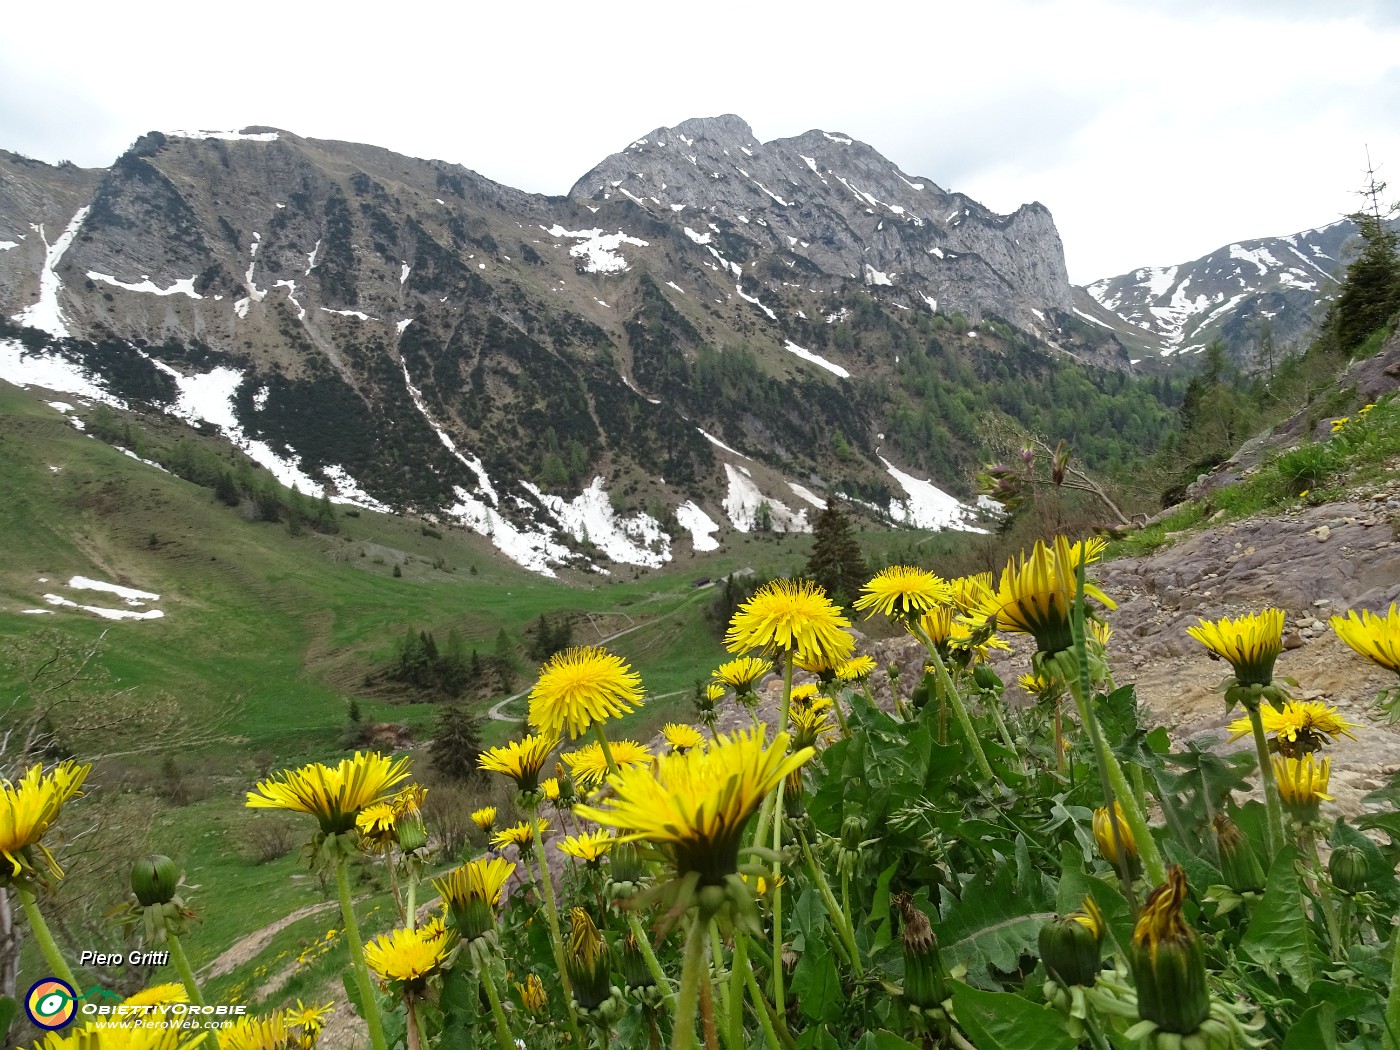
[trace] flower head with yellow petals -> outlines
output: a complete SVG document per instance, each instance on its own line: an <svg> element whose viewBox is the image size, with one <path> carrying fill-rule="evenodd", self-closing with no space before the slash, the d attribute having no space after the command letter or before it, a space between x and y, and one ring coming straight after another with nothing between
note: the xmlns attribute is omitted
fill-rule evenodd
<svg viewBox="0 0 1400 1050"><path fill-rule="evenodd" d="M599 830L575 836L566 837L559 845L560 852L591 867L598 867L617 839L610 830Z"/></svg>
<svg viewBox="0 0 1400 1050"><path fill-rule="evenodd" d="M662 734L668 748L673 753L683 753L692 749L705 747L705 738L696 728L688 724L676 723L669 723L663 726Z"/></svg>
<svg viewBox="0 0 1400 1050"><path fill-rule="evenodd" d="M1320 763L1315 761L1312 755L1306 755L1300 758L1287 758L1277 757L1273 759L1274 774L1281 803L1292 818L1301 824L1313 823L1318 820L1321 801L1331 801L1332 797L1327 792L1330 780L1331 758L1324 758Z"/></svg>
<svg viewBox="0 0 1400 1050"><path fill-rule="evenodd" d="M1033 635L1040 653L1052 655L1072 646L1071 613L1076 593L1076 572L1079 566L1093 564L1101 555L1106 543L1098 538L1073 543L1058 535L1050 545L1037 541L1029 557L1023 553L1018 561L1009 562L995 590L988 593L974 615L991 622L1000 630ZM1111 608L1117 607L1095 584L1085 581L1085 595Z"/></svg>
<svg viewBox="0 0 1400 1050"><path fill-rule="evenodd" d="M643 703L642 680L623 659L599 647L572 647L554 655L541 670L540 676L529 697L529 719L532 726L545 733L576 738L594 724L629 713Z"/></svg>
<svg viewBox="0 0 1400 1050"><path fill-rule="evenodd" d="M851 658L838 666L836 670L836 678L843 683L859 683L864 681L877 670L878 666L874 658L866 654L862 654Z"/></svg>
<svg viewBox="0 0 1400 1050"><path fill-rule="evenodd" d="M555 733L536 733L505 745L487 749L478 760L478 767L484 771L501 773L511 778L523 794L538 791L540 771L560 740Z"/></svg>
<svg viewBox="0 0 1400 1050"><path fill-rule="evenodd" d="M757 650L773 653L797 652L809 657L820 655L835 663L847 658L854 648L854 640L845 629L851 625L817 584L804 580L778 579L763 585L732 617L725 641L726 649L733 653L745 653Z"/></svg>
<svg viewBox="0 0 1400 1050"><path fill-rule="evenodd" d="M441 929L430 924L416 929L397 928L375 938L364 946L365 962L383 984L399 983L411 989L421 989L428 978L439 970L451 947L450 939L444 935Z"/></svg>
<svg viewBox="0 0 1400 1050"><path fill-rule="evenodd" d="M946 581L932 573L916 567L898 565L882 570L863 586L863 595L852 604L854 609L866 611L868 617L880 613L899 622L915 620L934 607L948 604L953 600L954 590Z"/></svg>
<svg viewBox="0 0 1400 1050"><path fill-rule="evenodd" d="M316 763L291 771L286 771L258 783L255 790L247 793L247 807L291 810L311 814L317 818L322 833L327 836L344 834L355 828L359 812L374 803L388 800L391 790L409 776L408 759L393 759L382 754L358 752L334 767Z"/></svg>
<svg viewBox="0 0 1400 1050"><path fill-rule="evenodd" d="M40 874L35 863L36 858L54 878L62 878L62 872L52 855L40 840L58 818L63 804L81 794L80 788L91 767L63 760L46 775L39 764L30 767L17 782L0 781L0 887L12 879L22 879Z"/></svg>
<svg viewBox="0 0 1400 1050"><path fill-rule="evenodd" d="M1400 674L1400 610L1394 602L1383 617L1368 610L1351 610L1344 616L1332 616L1329 622L1335 633L1353 650L1394 673Z"/></svg>
<svg viewBox="0 0 1400 1050"><path fill-rule="evenodd" d="M1281 712L1268 705L1261 705L1260 714L1264 732L1274 736L1279 752L1286 757L1295 758L1318 751L1325 745L1333 744L1339 735L1356 739L1351 730L1359 727L1345 720L1336 709L1315 701L1288 701ZM1252 733L1251 720L1247 717L1233 721L1229 726L1232 741Z"/></svg>
<svg viewBox="0 0 1400 1050"><path fill-rule="evenodd" d="M609 770L605 755L599 742L593 741L573 751L563 753L561 757L572 779L583 792L592 791L601 785ZM624 739L609 742L609 748L619 769L650 764L654 757L648 748L636 741Z"/></svg>
<svg viewBox="0 0 1400 1050"><path fill-rule="evenodd" d="M1230 663L1240 686L1271 685L1274 662L1282 651L1283 609L1271 608L1233 619L1226 617L1216 621L1200 620L1198 625L1186 628L1188 635L1200 642L1212 653Z"/></svg>
<svg viewBox="0 0 1400 1050"><path fill-rule="evenodd" d="M759 681L774 668L769 660L758 657L742 657L722 664L712 673L712 677L720 684L732 689L740 695L752 692ZM723 695L722 690L720 694L719 700Z"/></svg>
<svg viewBox="0 0 1400 1050"><path fill-rule="evenodd" d="M621 841L649 841L669 851L679 875L698 873L700 885L718 885L737 871L743 828L768 795L786 775L813 757L809 748L788 756L789 736L782 732L770 743L765 743L766 726L721 736L707 751L663 756L651 767L626 769L608 779L614 793L596 806L578 807L579 816L619 829Z"/></svg>

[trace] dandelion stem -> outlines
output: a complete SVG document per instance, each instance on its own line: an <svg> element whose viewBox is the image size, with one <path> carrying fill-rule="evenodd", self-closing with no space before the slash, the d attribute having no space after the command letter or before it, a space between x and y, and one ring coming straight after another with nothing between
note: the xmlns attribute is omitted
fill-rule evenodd
<svg viewBox="0 0 1400 1050"><path fill-rule="evenodd" d="M174 964L191 1003L197 1006L204 1006L205 1002L198 988L195 976L179 938L175 933L167 928L166 937L171 959ZM216 1033L211 1028L205 1032L207 1044L211 1050L218 1050L218 1042Z"/></svg>
<svg viewBox="0 0 1400 1050"><path fill-rule="evenodd" d="M974 759L985 786L990 787L994 780L994 775L964 704L953 683L935 645L918 623L910 622L910 629L925 647L929 654L936 681L941 695L946 695L947 701L952 707L968 744L972 750Z"/></svg>
<svg viewBox="0 0 1400 1050"><path fill-rule="evenodd" d="M709 967L706 965L706 974L700 983L699 994L703 1036L706 1050L718 1050L718 1039L716 1023L714 996L714 983L709 974ZM713 923L709 923L711 940L716 936Z"/></svg>
<svg viewBox="0 0 1400 1050"><path fill-rule="evenodd" d="M1331 959L1336 960L1344 959L1345 947L1330 888L1324 876L1319 876L1314 882L1318 897L1318 905L1323 914L1325 924L1331 945ZM1307 851L1311 854L1316 871L1325 871L1318 848L1316 834L1310 829L1304 829L1303 834Z"/></svg>
<svg viewBox="0 0 1400 1050"><path fill-rule="evenodd" d="M591 725L599 742L604 759L610 774L617 774L619 770L601 723L596 721Z"/></svg>
<svg viewBox="0 0 1400 1050"><path fill-rule="evenodd" d="M572 988L564 963L564 949L557 907L543 839L538 830L538 804L526 806L528 818L536 828L536 840L539 844L539 866L546 907L546 914L561 982L567 995L572 995ZM526 855L522 852L522 858ZM529 867L527 860L527 872Z"/></svg>
<svg viewBox="0 0 1400 1050"><path fill-rule="evenodd" d="M694 914L685 944L681 980L674 1027L672 1050L691 1050L695 1041L695 1021L700 981L707 977L705 961L706 945L706 928L710 919L703 918L698 910Z"/></svg>
<svg viewBox="0 0 1400 1050"><path fill-rule="evenodd" d="M515 1050L510 1034L508 1022L502 1007L494 976L487 960L482 959L478 966L483 987L487 996L494 1022L495 1037L499 1050Z"/></svg>
<svg viewBox="0 0 1400 1050"><path fill-rule="evenodd" d="M405 995L407 1050L420 1050L422 1041L419 1022L415 1003L411 997Z"/></svg>
<svg viewBox="0 0 1400 1050"><path fill-rule="evenodd" d="M1256 750L1267 810L1266 835L1269 862L1271 863L1286 843L1281 805L1258 702L1246 704Z"/></svg>
<svg viewBox="0 0 1400 1050"><path fill-rule="evenodd" d="M722 976L723 953L718 928L715 923L710 923L709 935L711 962L713 970L712 980L706 983L716 985L718 992L717 999L719 1024L727 1030L729 1010L728 983L721 980Z"/></svg>
<svg viewBox="0 0 1400 1050"><path fill-rule="evenodd" d="M1077 594L1071 624L1074 647L1052 657L1075 702L1082 726L1089 732L1105 794L1112 814L1112 803L1117 799L1138 849L1146 874L1154 886L1166 880L1166 869L1160 852L1119 763L1104 739L1090 701L1090 688L1087 649L1085 642L1085 571L1082 562L1077 568ZM1064 656L1069 658L1069 666L1063 660Z"/></svg>
<svg viewBox="0 0 1400 1050"><path fill-rule="evenodd" d="M1384 1050L1400 1050L1400 926L1392 924L1392 975L1389 994L1387 998L1384 1020L1385 1028Z"/></svg>
<svg viewBox="0 0 1400 1050"><path fill-rule="evenodd" d="M736 926L734 932L734 943L730 964L728 1000L729 1004L728 1027L725 1039L730 1050L742 1050L745 1045L743 1024L744 1004L744 984L742 971L748 968L747 953L747 934L743 929Z"/></svg>
<svg viewBox="0 0 1400 1050"><path fill-rule="evenodd" d="M338 853L336 859L336 880L343 921L352 963L361 1000L362 1013L365 1019L373 1050L387 1050L378 1003L363 954L363 945L354 911L349 884L347 859L343 853Z"/></svg>
<svg viewBox="0 0 1400 1050"><path fill-rule="evenodd" d="M854 974L858 980L863 980L863 972L849 917L837 902L825 873L817 863L805 833L799 829L798 837L809 869L849 956Z"/></svg>
<svg viewBox="0 0 1400 1050"><path fill-rule="evenodd" d="M775 1030L775 1026L772 1007L763 996L751 967L744 967L744 978L754 1005L765 1039L768 1050L782 1050L793 1045L791 1039L782 1040Z"/></svg>
<svg viewBox="0 0 1400 1050"><path fill-rule="evenodd" d="M638 918L634 912L629 911L627 917L628 924L640 951L668 1009L674 1014L676 1008L675 999L671 984L651 946L650 941Z"/></svg>
<svg viewBox="0 0 1400 1050"><path fill-rule="evenodd" d="M416 905L417 871L416 865L411 862L408 871L408 884L406 892L407 903L406 908L406 924L409 930L416 930Z"/></svg>
<svg viewBox="0 0 1400 1050"><path fill-rule="evenodd" d="M32 931L43 955L53 974L73 988L77 989L77 981L62 955L39 909L34 894L24 884L16 883L14 887Z"/></svg>
<svg viewBox="0 0 1400 1050"><path fill-rule="evenodd" d="M783 966L782 897L781 862L782 838L782 801L786 783L786 777L778 781L775 794L776 798L775 814L773 822L773 851L775 855L772 872L772 897L773 941L772 958L774 997L774 1006L779 1018L785 1021L786 1009Z"/></svg>

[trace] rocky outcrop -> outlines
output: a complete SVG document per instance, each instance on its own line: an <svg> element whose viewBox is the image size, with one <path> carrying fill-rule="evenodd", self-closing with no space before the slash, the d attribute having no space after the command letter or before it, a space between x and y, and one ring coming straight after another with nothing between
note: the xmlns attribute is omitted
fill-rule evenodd
<svg viewBox="0 0 1400 1050"><path fill-rule="evenodd" d="M673 128L658 128L597 165L574 185L570 197L595 203L626 196L658 220L713 240L728 262L812 287L830 289L854 279L911 303L933 302L976 318L988 311L1029 330L1047 330L1046 311L1070 311L1072 303L1060 239L1048 210L1039 203L1025 205L1009 216L997 215L963 194L946 192L929 179L906 174L868 145L841 134L814 130L793 138L759 142L741 117L727 116L689 120Z"/></svg>

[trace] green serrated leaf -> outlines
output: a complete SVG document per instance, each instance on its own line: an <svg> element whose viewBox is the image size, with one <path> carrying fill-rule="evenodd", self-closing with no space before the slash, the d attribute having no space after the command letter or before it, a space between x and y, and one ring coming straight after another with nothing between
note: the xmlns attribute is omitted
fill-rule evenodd
<svg viewBox="0 0 1400 1050"><path fill-rule="evenodd" d="M829 950L821 939L814 936L808 938L806 948L798 962L793 974L791 988L800 1012L810 1021L817 1024L831 1023L839 1020L845 1010L845 999L836 967Z"/></svg>
<svg viewBox="0 0 1400 1050"><path fill-rule="evenodd" d="M19 1011L18 1001L8 996L0 995L0 1041L4 1041L6 1035L12 1022Z"/></svg>
<svg viewBox="0 0 1400 1050"><path fill-rule="evenodd" d="M892 923L890 911L890 884L900 864L898 859L883 870L877 880L873 902L868 921L875 929L872 950L877 951L892 941Z"/></svg>
<svg viewBox="0 0 1400 1050"><path fill-rule="evenodd" d="M1079 1042L1064 1030L1064 1022L1060 1015L1047 1007L1037 1005L1021 996L1004 992L982 991L961 982L952 982L953 1009L958 1022L979 1050L1074 1050Z"/></svg>
<svg viewBox="0 0 1400 1050"><path fill-rule="evenodd" d="M1016 972L1023 954L1036 955L1040 927L1054 915L1054 896L1044 878L1032 884L1027 893L1017 893L1014 874L1008 865L999 869L995 878L989 883L974 881L963 888L963 898L947 904L941 925L936 928L942 947L944 961L950 967L959 963L966 965L969 981L990 988L998 986L989 969L1004 973Z"/></svg>
<svg viewBox="0 0 1400 1050"><path fill-rule="evenodd" d="M813 887L808 885L798 897L792 915L791 931L794 938L793 946L796 951L805 951L808 939L819 939L827 926L827 910L819 892Z"/></svg>
<svg viewBox="0 0 1400 1050"><path fill-rule="evenodd" d="M916 1045L887 1030L866 1031L853 1050L919 1050Z"/></svg>
<svg viewBox="0 0 1400 1050"><path fill-rule="evenodd" d="M1290 1026L1281 1050L1336 1050L1336 1009L1330 1004L1322 1004L1305 1010Z"/></svg>
<svg viewBox="0 0 1400 1050"><path fill-rule="evenodd" d="M348 969L342 972L342 985L345 992L347 1001L351 1004L358 1015L364 1017L363 1003L353 969Z"/></svg>
<svg viewBox="0 0 1400 1050"><path fill-rule="evenodd" d="M1280 971L1288 974L1304 992L1317 977L1319 954L1310 923L1303 906L1303 884L1296 867L1298 856L1297 850L1290 845L1281 851L1269 871L1264 896L1255 906L1250 922L1239 947L1272 976Z"/></svg>

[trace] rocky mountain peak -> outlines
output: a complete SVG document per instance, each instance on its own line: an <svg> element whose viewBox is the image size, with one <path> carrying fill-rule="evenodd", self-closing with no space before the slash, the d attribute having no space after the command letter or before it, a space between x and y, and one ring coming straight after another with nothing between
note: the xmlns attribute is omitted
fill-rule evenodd
<svg viewBox="0 0 1400 1050"><path fill-rule="evenodd" d="M1034 203L1008 216L998 215L962 194L949 194L931 180L906 174L875 149L847 135L814 129L792 138L759 142L742 118L726 116L691 119L673 128L657 128L601 162L576 183L569 196L594 205L627 197L655 218L686 230L702 244L710 231L726 238L723 265L741 267L756 256L777 253L812 288L826 291L855 278L870 286L902 290L912 302L980 316L984 309L1054 339L1043 314L1048 310L1068 311L1073 308L1060 239L1048 210Z"/></svg>

